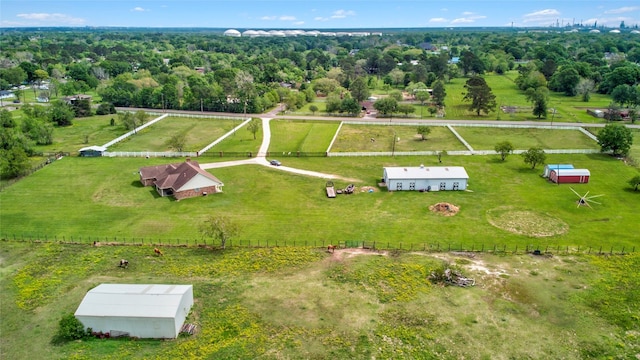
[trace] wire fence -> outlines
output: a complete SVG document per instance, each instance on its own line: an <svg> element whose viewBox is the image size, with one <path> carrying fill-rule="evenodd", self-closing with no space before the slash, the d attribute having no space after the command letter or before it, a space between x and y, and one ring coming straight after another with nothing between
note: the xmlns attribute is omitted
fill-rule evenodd
<svg viewBox="0 0 640 360"><path fill-rule="evenodd" d="M577 254L612 255L619 255L632 254L636 252L636 246L621 246L617 245L597 246L577 246L541 244L523 244L519 245L466 243L426 243L412 243L376 241L364 241L352 240L333 242L322 240L263 240L259 239L239 240L228 239L224 248L261 248L284 247L303 247L324 249L332 245L339 249L362 249L374 251L425 252L446 252L469 253L504 254L564 255ZM166 247L200 247L221 248L220 242L209 239L167 239L113 237L87 236L67 237L50 236L13 235L1 237L0 241L24 243L46 243L68 245L107 246L143 246Z"/></svg>

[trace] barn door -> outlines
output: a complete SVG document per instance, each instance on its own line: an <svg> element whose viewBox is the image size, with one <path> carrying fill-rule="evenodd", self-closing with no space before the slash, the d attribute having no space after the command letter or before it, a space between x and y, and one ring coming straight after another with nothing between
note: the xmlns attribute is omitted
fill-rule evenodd
<svg viewBox="0 0 640 360"><path fill-rule="evenodd" d="M415 190L415 182L410 182L409 186L409 190Z"/></svg>
<svg viewBox="0 0 640 360"><path fill-rule="evenodd" d="M445 182L441 182L439 188L439 190L443 191L446 190L446 184Z"/></svg>

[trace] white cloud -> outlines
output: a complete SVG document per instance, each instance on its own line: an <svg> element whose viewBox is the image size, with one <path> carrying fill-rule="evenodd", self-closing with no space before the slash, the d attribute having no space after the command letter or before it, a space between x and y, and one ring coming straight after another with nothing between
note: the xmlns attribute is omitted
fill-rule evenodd
<svg viewBox="0 0 640 360"><path fill-rule="evenodd" d="M446 12L448 11L448 8L444 8L440 9L441 11Z"/></svg>
<svg viewBox="0 0 640 360"><path fill-rule="evenodd" d="M292 24L296 25L302 25L306 22L302 21L297 21Z"/></svg>
<svg viewBox="0 0 640 360"><path fill-rule="evenodd" d="M525 18L544 17L549 16L555 16L560 15L559 11L555 9L546 9L538 11L527 14L524 15Z"/></svg>
<svg viewBox="0 0 640 360"><path fill-rule="evenodd" d="M473 15L473 12L466 11L462 13L462 15L466 16L470 15Z"/></svg>
<svg viewBox="0 0 640 360"><path fill-rule="evenodd" d="M484 19L486 18L486 16L480 15L473 15L473 13L466 12L462 14L471 15L461 18L457 18L451 21L451 24L472 23L473 23L477 20Z"/></svg>
<svg viewBox="0 0 640 360"><path fill-rule="evenodd" d="M465 23L473 23L474 21L474 20L466 18L457 18L451 21L452 24Z"/></svg>
<svg viewBox="0 0 640 360"><path fill-rule="evenodd" d="M264 16L259 19L264 20L271 21L276 20L276 17L274 16Z"/></svg>
<svg viewBox="0 0 640 360"><path fill-rule="evenodd" d="M139 7L135 7L130 11L137 12L141 12L150 11L148 10L143 8L138 6Z"/></svg>
<svg viewBox="0 0 640 360"><path fill-rule="evenodd" d="M619 14L631 12L635 11L640 10L640 7L636 6L632 6L628 7L625 7L604 11L605 14Z"/></svg>
<svg viewBox="0 0 640 360"><path fill-rule="evenodd" d="M315 17L314 20L319 21L328 21L329 19L325 17Z"/></svg>
<svg viewBox="0 0 640 360"><path fill-rule="evenodd" d="M444 18L432 18L427 22L432 23L443 23L448 22L448 20Z"/></svg>
<svg viewBox="0 0 640 360"><path fill-rule="evenodd" d="M523 17L523 23L543 23L545 24L551 21L555 21L561 13L555 9L545 9L526 14Z"/></svg>
<svg viewBox="0 0 640 360"><path fill-rule="evenodd" d="M336 10L331 17L332 18L345 18L348 16L354 16L355 14L355 12L350 10Z"/></svg>
<svg viewBox="0 0 640 360"><path fill-rule="evenodd" d="M24 24L25 26L45 23L48 25L81 25L85 23L85 19L79 18L75 18L69 15L57 13L24 13L22 14L18 14L15 16L26 20L30 20L29 24Z"/></svg>
<svg viewBox="0 0 640 360"><path fill-rule="evenodd" d="M284 21L295 21L296 19L297 18L293 16L283 15L285 16L281 16L280 15L279 20Z"/></svg>

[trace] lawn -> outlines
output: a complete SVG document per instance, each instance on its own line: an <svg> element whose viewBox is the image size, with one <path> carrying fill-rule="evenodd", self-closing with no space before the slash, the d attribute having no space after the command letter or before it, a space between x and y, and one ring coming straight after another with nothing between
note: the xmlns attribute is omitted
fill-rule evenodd
<svg viewBox="0 0 640 360"><path fill-rule="evenodd" d="M544 149L599 149L598 143L577 130L534 129L524 128L503 128L499 129L495 128L477 127L455 127L455 130L476 150L493 150L496 144L503 141L508 141L512 143L515 149L527 150L532 147L540 147Z"/></svg>
<svg viewBox="0 0 640 360"><path fill-rule="evenodd" d="M238 120L207 118L172 117L170 116L146 128L125 140L110 147L108 151L170 151L168 142L173 134L182 134L186 137L186 141L184 151L198 151L226 133L230 131L241 123L240 117ZM244 130L244 137L253 137L253 135Z"/></svg>
<svg viewBox="0 0 640 360"><path fill-rule="evenodd" d="M2 313L0 351L4 357L14 359L163 359L328 358L345 359L398 358L487 359L491 358L574 359L598 358L629 359L640 351L638 340L640 308L638 290L640 255L604 257L581 255L532 256L528 254L501 256L478 254L339 251L333 254L317 249L286 247L216 251L205 248L166 248L164 257L155 257L150 246L89 246L3 242L0 252L2 263L0 270L0 309ZM193 284L195 303L186 322L197 324L196 334L172 340L120 339L91 339L67 342L55 342L58 321L66 314L73 313L88 290L104 282ZM476 286L470 288L446 287L428 281L430 273L450 267L475 280ZM117 268L120 258L130 260L129 269Z"/></svg>
<svg viewBox="0 0 640 360"><path fill-rule="evenodd" d="M128 131L117 122L118 117L114 114L109 115L100 115L84 118L75 118L71 126L54 128L53 137L54 142L50 145L40 146L36 146L37 150L43 152L64 152L75 153L80 149L87 146L96 145L101 146L118 137L126 133ZM111 121L112 117L115 121L115 125L111 127Z"/></svg>
<svg viewBox="0 0 640 360"><path fill-rule="evenodd" d="M431 126L431 133L426 136L426 140L422 140L421 136L417 132L417 125L413 126L395 125L370 125L344 124L331 150L333 152L390 152L394 150L399 152L406 151L417 151L466 150L463 144L459 142L450 130L443 126Z"/></svg>
<svg viewBox="0 0 640 360"><path fill-rule="evenodd" d="M513 121L524 120L568 122L593 123L603 123L603 120L591 116L586 113L587 108L606 108L611 101L610 96L601 94L591 94L590 102L583 102L580 96L567 97L563 93L549 92L548 113L547 118L539 120L531 114L531 103L527 102L523 91L519 90L515 84L514 80L517 76L517 71L511 71L504 75L490 73L483 76L496 97L497 107L505 106L516 107L517 111L513 113L506 113L499 110L478 116L468 111L469 103L462 100L466 91L463 87L468 78L455 78L445 85L447 95L445 100L446 110L446 119L466 119L509 120ZM556 109L555 115L552 109Z"/></svg>
<svg viewBox="0 0 640 360"><path fill-rule="evenodd" d="M39 238L84 241L124 239L151 242L188 242L202 241L198 228L208 214L227 214L243 229L233 241L237 243L323 244L350 241L376 242L381 246L448 246L494 246L554 245L592 247L613 245L619 248L636 246L637 234L634 217L638 209L637 196L625 183L638 171L607 155L554 155L547 158L548 163L572 163L577 168L588 168L591 172L591 183L571 186L578 191L605 195L594 209L576 207L576 198L567 185L554 186L540 177L542 169L530 170L519 156L512 155L503 163L493 156L443 156L443 165L465 166L470 176L470 192L446 192L432 193L376 191L329 199L324 196L324 179L289 174L270 167L250 165L217 169L210 171L225 183L224 193L177 202L167 198L159 198L153 189L140 187L137 169L144 166L180 160L131 158L63 158L0 192L3 238ZM287 166L337 174L359 180L357 186L376 186L384 166L438 165L436 156L399 158L384 157L344 158L288 158ZM568 231L549 237L520 235L491 225L492 212L503 211L505 207L519 213L551 218L566 226ZM428 206L443 200L461 207L459 215L445 218L430 212ZM336 181L337 188L346 186L346 182Z"/></svg>
<svg viewBox="0 0 640 360"><path fill-rule="evenodd" d="M272 136L269 151L275 154L282 152L299 152L322 153L326 152L340 124L338 121L333 122L325 121L302 121L272 120L270 124Z"/></svg>

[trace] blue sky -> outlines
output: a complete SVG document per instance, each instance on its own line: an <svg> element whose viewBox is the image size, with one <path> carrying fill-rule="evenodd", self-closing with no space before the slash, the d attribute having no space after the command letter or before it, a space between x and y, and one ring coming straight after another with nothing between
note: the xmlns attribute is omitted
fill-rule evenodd
<svg viewBox="0 0 640 360"><path fill-rule="evenodd" d="M482 27L505 26L551 26L555 24L580 23L618 27L623 20L626 26L640 25L640 1L594 0L558 0L554 1L498 0L333 0L198 0L134 1L128 0L86 0L64 1L40 0L0 0L0 27L63 26L117 26L140 27L191 27L273 29L376 28L423 27Z"/></svg>

